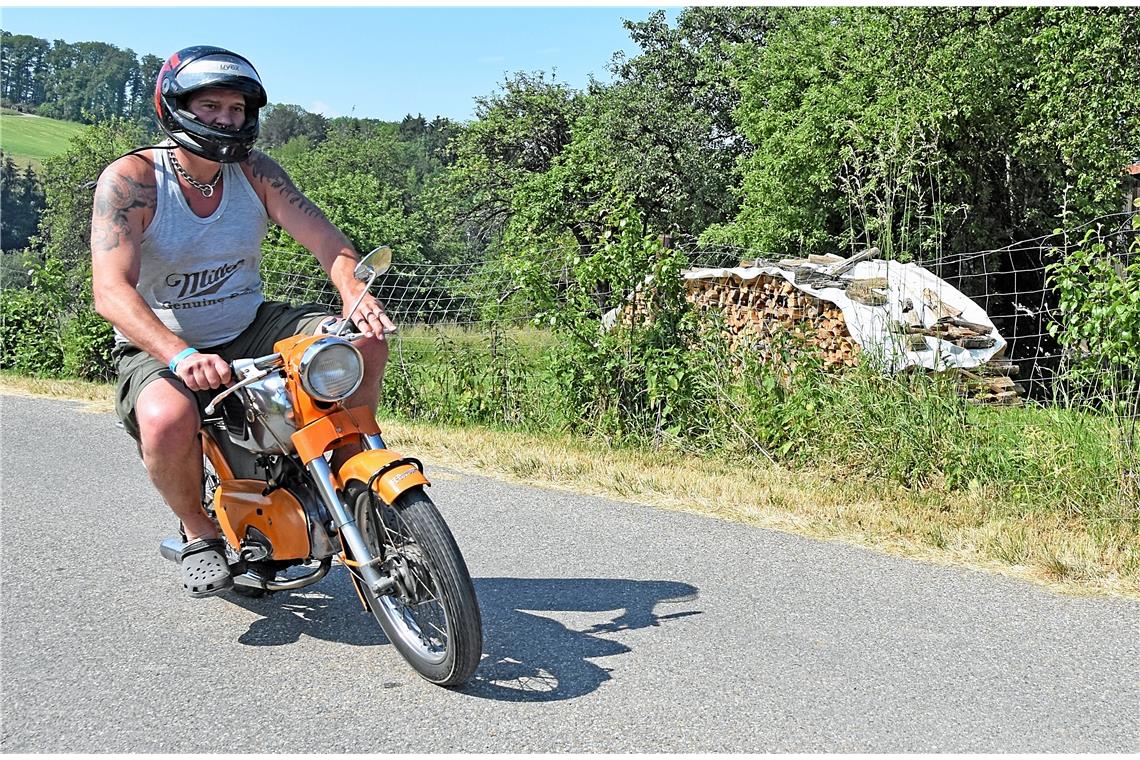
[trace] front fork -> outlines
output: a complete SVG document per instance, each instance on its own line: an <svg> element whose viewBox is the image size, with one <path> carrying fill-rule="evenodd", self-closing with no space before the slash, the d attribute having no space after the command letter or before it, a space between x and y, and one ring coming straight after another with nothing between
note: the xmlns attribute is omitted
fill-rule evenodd
<svg viewBox="0 0 1140 760"><path fill-rule="evenodd" d="M374 594L381 595L389 593L396 587L396 581L381 574L377 568L377 560L368 548L352 514L340 495L333 481L331 468L324 457L318 456L309 462L307 468L333 518L334 526L340 533L358 564L358 571L364 583ZM386 448L380 435L370 434L363 436L365 450Z"/></svg>

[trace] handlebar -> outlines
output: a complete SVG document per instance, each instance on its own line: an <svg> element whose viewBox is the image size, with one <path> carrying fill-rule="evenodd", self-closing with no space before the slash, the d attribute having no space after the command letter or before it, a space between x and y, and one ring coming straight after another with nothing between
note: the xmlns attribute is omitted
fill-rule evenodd
<svg viewBox="0 0 1140 760"><path fill-rule="evenodd" d="M243 369L248 367L250 371L238 382L230 386L214 397L204 410L207 415L213 414L218 405L227 397L242 388L265 377L272 371L277 368L281 358L281 353L275 353L249 360L237 360L230 364L231 373L236 376Z"/></svg>
<svg viewBox="0 0 1140 760"><path fill-rule="evenodd" d="M282 357L280 353L274 353L253 359L238 359L230 364L231 374L236 376L248 370L242 380L228 387L212 399L204 410L207 415L213 414L218 405L226 398L242 388L265 377L272 371L279 368ZM332 335L339 333L339 337L351 341L365 337L364 332L340 332L346 320L339 318L327 324L323 323L317 328L317 332ZM385 331L385 336L395 331Z"/></svg>

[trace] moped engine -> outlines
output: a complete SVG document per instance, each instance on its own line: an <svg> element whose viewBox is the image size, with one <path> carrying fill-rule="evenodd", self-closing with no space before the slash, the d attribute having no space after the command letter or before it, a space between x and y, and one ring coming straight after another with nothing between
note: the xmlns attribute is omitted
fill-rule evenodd
<svg viewBox="0 0 1140 760"><path fill-rule="evenodd" d="M222 403L220 410L229 439L242 448L255 453L271 452L287 454L294 450L291 436L297 429L292 400L286 386L284 376L279 373L272 373L264 378L248 385L240 391L240 396L235 394ZM243 359L234 363L235 369Z"/></svg>
<svg viewBox="0 0 1140 760"><path fill-rule="evenodd" d="M265 481L249 479L236 479L219 482L214 494L214 513L231 546L238 547L251 543L268 548L268 560L305 560L311 556L310 532L305 510L295 495L285 488L267 489Z"/></svg>

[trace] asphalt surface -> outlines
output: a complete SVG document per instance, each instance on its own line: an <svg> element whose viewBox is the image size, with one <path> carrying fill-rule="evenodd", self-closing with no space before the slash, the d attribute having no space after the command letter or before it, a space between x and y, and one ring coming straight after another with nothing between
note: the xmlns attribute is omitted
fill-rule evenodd
<svg viewBox="0 0 1140 760"><path fill-rule="evenodd" d="M182 597L175 565L159 557L158 544L175 526L112 414L85 412L77 403L0 396L2 520L0 526L1 751L7 752L718 752L1119 752L1140 750L1140 603L1117 599L1063 597L1015 580L883 556L862 549L636 505L507 484L427 465L434 496L466 555L484 614L485 655L473 681L459 691L430 686L405 665L357 600L341 567L310 589L254 600L228 595L201 600Z"/></svg>

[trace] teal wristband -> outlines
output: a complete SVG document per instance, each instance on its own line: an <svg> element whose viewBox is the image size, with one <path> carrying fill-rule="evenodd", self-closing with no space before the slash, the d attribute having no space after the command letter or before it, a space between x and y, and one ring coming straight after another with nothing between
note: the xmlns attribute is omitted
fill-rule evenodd
<svg viewBox="0 0 1140 760"><path fill-rule="evenodd" d="M173 374L177 374L177 366L182 360L193 354L199 353L197 349L193 347L189 347L176 354L170 361L168 367Z"/></svg>

